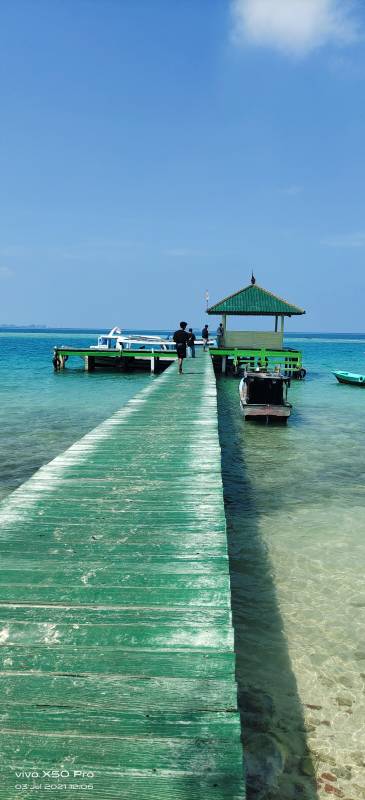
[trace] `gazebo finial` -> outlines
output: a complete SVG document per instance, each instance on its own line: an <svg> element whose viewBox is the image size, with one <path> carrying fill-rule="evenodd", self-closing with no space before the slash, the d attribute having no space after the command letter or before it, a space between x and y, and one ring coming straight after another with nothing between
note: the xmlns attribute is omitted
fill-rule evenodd
<svg viewBox="0 0 365 800"><path fill-rule="evenodd" d="M252 270L251 281L251 285L255 285L256 281L256 279L253 273L253 272Z"/></svg>

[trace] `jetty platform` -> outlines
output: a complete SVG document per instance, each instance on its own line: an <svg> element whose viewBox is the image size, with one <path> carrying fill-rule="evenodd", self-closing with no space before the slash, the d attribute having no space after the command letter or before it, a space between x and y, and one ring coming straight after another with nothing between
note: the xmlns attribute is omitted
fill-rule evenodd
<svg viewBox="0 0 365 800"><path fill-rule="evenodd" d="M184 363L186 373L180 376L174 363L111 417L39 471L0 505L0 721L0 795L3 800L43 800L50 797L59 800L212 800L241 800L245 797L230 606L230 589L218 435L215 379L210 355L202 353Z"/></svg>
<svg viewBox="0 0 365 800"><path fill-rule="evenodd" d="M242 367L253 371L263 367L269 371L274 371L278 365L282 374L286 376L301 379L305 376L306 372L303 368L302 357L302 352L289 348L278 350L267 348L243 348L237 347L231 348L222 346L220 347L210 347L210 353L213 361L214 367L217 371L226 374L230 372L237 374Z"/></svg>
<svg viewBox="0 0 365 800"><path fill-rule="evenodd" d="M124 372L135 369L149 369L152 373L164 371L171 363L177 360L177 355L176 350L169 349L165 351L157 348L147 347L132 349L113 349L97 350L97 349L60 346L54 348L54 358L58 359L60 369L63 369L70 358L83 359L85 370L91 372L98 368L105 369L115 369Z"/></svg>

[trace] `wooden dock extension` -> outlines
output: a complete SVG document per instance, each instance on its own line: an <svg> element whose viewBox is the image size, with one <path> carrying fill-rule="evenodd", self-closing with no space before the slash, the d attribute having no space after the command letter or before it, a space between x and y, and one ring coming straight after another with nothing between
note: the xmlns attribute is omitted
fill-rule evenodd
<svg viewBox="0 0 365 800"><path fill-rule="evenodd" d="M54 364L56 369L64 369L67 362L71 359L74 364L74 358L83 360L85 370L91 372L97 369L114 369L123 372L129 371L133 369L147 369L154 373L158 373L164 370L173 362L177 360L177 355L176 350L170 349L166 350L156 349L152 347L144 347L140 349L120 349L100 350L88 348L78 348L61 346L54 348Z"/></svg>
<svg viewBox="0 0 365 800"><path fill-rule="evenodd" d="M242 800L245 796L230 609L230 594L217 421L215 380L210 356L203 353L185 363L185 374L180 376L173 364L128 404L36 474L0 506L0 658L0 793L2 800L45 800L165 800Z"/></svg>

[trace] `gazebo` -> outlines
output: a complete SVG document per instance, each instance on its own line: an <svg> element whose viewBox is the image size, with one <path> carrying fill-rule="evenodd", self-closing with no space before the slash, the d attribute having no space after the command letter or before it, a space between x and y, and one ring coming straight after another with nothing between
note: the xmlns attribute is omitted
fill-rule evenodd
<svg viewBox="0 0 365 800"><path fill-rule="evenodd" d="M209 315L220 315L222 319L223 333L218 339L217 348L211 348L211 354L222 358L222 368L226 372L227 357L232 359L236 368L240 361L249 359L251 363L264 360L267 364L271 359L282 364L286 371L293 373L301 370L301 352L288 348L284 349L284 318L296 315L302 315L306 312L302 308L290 303L258 285L253 273L250 284L239 291L223 299L206 310ZM227 316L237 316L274 317L273 331L227 331Z"/></svg>

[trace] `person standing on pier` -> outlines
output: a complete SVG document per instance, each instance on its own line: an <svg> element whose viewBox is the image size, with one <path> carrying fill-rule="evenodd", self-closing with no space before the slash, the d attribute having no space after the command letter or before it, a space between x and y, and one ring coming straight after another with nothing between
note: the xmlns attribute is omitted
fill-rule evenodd
<svg viewBox="0 0 365 800"><path fill-rule="evenodd" d="M194 333L193 332L192 328L189 328L189 333L188 346L190 353L191 358L195 358L195 343L196 337Z"/></svg>
<svg viewBox="0 0 365 800"><path fill-rule="evenodd" d="M222 322L221 322L218 327L217 330L217 345L219 349L222 345L224 334L224 328Z"/></svg>
<svg viewBox="0 0 365 800"><path fill-rule="evenodd" d="M203 329L201 336L202 334L203 344L204 342L203 350L206 351L208 346L209 333L208 328L208 324L206 324Z"/></svg>
<svg viewBox="0 0 365 800"><path fill-rule="evenodd" d="M176 345L176 349L178 357L178 370L180 374L183 372L182 365L183 367L183 359L186 358L186 347L189 340L190 334L186 331L187 323L183 321L180 324L180 329L176 331L173 335L173 340Z"/></svg>

